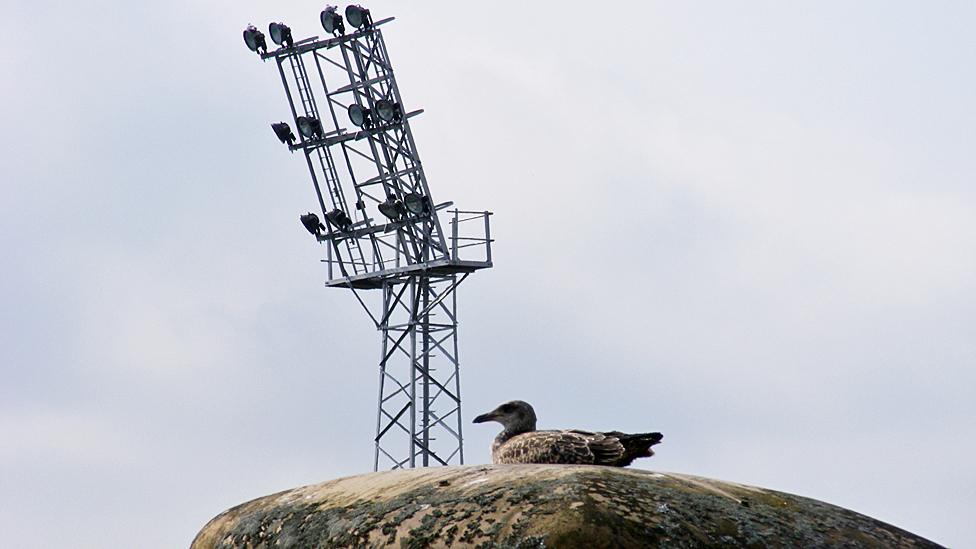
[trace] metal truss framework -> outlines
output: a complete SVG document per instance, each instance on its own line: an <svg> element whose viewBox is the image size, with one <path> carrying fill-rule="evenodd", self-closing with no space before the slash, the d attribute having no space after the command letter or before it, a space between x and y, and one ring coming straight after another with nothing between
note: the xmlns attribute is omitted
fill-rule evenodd
<svg viewBox="0 0 976 549"><path fill-rule="evenodd" d="M453 275L412 277L400 285L388 284L383 287L384 314L380 328L383 337L380 364L379 395L374 470L383 462L393 468L463 463L462 426L457 331L456 294L454 290L467 275ZM405 455L395 451L404 447L412 449Z"/></svg>
<svg viewBox="0 0 976 549"><path fill-rule="evenodd" d="M261 55L262 59L275 59L296 127L301 127L299 118L308 117L321 122L321 130L312 136L298 131L298 142L289 144L290 151L304 153L324 222L317 239L326 245L327 286L350 289L381 333L381 353L373 470L383 465L395 468L464 463L457 333L457 287L474 271L492 267L489 212L449 210L450 234L445 234L438 214L453 203L434 204L408 121L424 111L405 111L379 27L393 18L370 24L352 34L323 39L312 37ZM376 214L383 201L404 201L423 196L423 212L401 210L401 215L391 218ZM346 112L354 104L375 114L368 123L348 129ZM399 111L391 121L376 116L378 102L393 102ZM362 290L381 289L382 299L377 315L373 313Z"/></svg>

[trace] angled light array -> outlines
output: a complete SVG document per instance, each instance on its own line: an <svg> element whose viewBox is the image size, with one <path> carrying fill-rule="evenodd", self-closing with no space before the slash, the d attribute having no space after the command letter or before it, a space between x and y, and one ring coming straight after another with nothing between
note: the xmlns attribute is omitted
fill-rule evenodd
<svg viewBox="0 0 976 549"><path fill-rule="evenodd" d="M452 202L435 206L409 123L422 109L409 111L402 101L381 28L394 18L373 21L369 10L358 4L339 8L329 4L319 12L320 36L293 37L292 30L279 20L270 24L263 33L250 24L242 34L248 49L276 66L288 103L290 120L270 124L277 138L307 164L317 201L315 208L298 216L303 228L326 248L327 287L351 289L381 333L380 375L373 460L374 471L383 463L394 468L464 463L458 353L456 288L473 272L492 267L488 212L452 210L448 226L438 213ZM365 295L373 291L383 294L377 301Z"/></svg>

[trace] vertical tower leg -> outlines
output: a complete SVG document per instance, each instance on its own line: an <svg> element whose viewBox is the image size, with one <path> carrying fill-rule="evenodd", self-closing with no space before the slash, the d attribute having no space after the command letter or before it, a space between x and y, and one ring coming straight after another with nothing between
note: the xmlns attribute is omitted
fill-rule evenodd
<svg viewBox="0 0 976 549"><path fill-rule="evenodd" d="M416 449L415 454L420 453L422 457L422 463L424 467L429 466L430 450L430 365L430 315L428 309L430 301L430 282L428 277L422 276L417 278L421 298L418 304L423 308L418 312L417 325L421 340L421 355L413 371L421 373L422 386L421 405L419 411L422 437L420 447Z"/></svg>

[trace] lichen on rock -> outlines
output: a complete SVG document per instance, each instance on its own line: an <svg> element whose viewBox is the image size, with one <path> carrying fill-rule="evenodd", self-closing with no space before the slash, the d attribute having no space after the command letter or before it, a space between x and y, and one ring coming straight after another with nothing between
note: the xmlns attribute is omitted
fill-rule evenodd
<svg viewBox="0 0 976 549"><path fill-rule="evenodd" d="M797 547L927 548L940 546L908 532L860 514L819 501L765 489L685 475L596 466L556 465L495 465L415 469L366 474L280 492L239 505L213 518L196 537L190 549L389 547L414 548L443 547L555 548L564 547L741 547L746 548Z"/></svg>

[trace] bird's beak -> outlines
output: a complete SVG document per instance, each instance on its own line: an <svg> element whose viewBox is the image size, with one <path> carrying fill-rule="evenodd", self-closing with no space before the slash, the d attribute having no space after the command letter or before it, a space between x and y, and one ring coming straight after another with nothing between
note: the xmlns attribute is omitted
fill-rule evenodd
<svg viewBox="0 0 976 549"><path fill-rule="evenodd" d="M473 423L481 423L490 421L494 420L496 416L495 416L494 412L490 412L478 416L474 418Z"/></svg>

